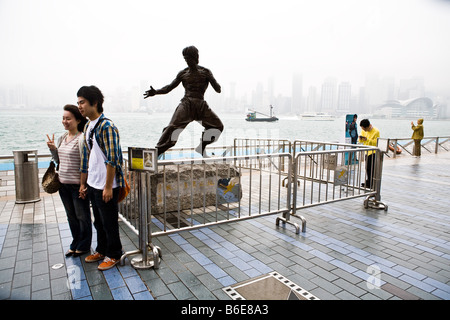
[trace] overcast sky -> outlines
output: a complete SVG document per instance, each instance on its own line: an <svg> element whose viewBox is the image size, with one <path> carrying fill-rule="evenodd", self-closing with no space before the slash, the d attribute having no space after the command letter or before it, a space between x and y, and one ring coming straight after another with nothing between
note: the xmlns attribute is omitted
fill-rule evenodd
<svg viewBox="0 0 450 320"><path fill-rule="evenodd" d="M424 75L427 88L450 89L450 1L444 0L269 0L229 0L225 1L199 0L148 1L82 0L73 1L59 0L0 0L0 85L13 85L17 83L74 92L81 86L94 84L102 89L138 85L142 79L157 88L169 83L185 65L181 52L187 45L194 45L200 50L200 64L210 69L224 89L233 81L241 88L254 88L257 82L267 83L267 78L272 75L275 80L275 91L290 95L292 74L298 72L303 74L304 93L309 85L320 85L326 76L336 76L339 81L350 81L355 85L363 85L366 73L376 72L381 76L393 76L397 79Z"/></svg>

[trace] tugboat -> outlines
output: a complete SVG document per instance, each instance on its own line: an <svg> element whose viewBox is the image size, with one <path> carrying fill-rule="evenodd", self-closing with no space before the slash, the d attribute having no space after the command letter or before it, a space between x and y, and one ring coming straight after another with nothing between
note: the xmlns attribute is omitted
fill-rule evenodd
<svg viewBox="0 0 450 320"><path fill-rule="evenodd" d="M277 117L273 116L273 110L272 112L273 107L274 106L270 105L270 115L267 115L263 113L253 110L248 110L251 111L247 114L246 121L257 122L272 122L280 120ZM257 117L256 115L257 113L262 115L266 117L262 118L264 117Z"/></svg>

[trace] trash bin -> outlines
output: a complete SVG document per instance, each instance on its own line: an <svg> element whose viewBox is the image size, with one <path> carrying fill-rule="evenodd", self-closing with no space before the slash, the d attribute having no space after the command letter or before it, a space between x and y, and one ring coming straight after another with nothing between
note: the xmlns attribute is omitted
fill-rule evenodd
<svg viewBox="0 0 450 320"><path fill-rule="evenodd" d="M16 203L25 203L36 202L40 200L39 193L38 163L37 150L25 150L21 151L13 151L14 157L15 190L16 192Z"/></svg>

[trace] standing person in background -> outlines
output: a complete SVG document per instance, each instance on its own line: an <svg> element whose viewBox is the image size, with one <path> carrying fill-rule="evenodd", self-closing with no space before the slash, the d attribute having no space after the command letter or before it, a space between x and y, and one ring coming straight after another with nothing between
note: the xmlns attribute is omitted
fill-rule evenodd
<svg viewBox="0 0 450 320"><path fill-rule="evenodd" d="M372 125L368 119L363 119L360 123L362 130L361 134L359 137L359 141L368 146L377 146L377 141L380 136L379 130ZM372 179L374 170L375 158L374 160L375 151L371 150L366 152L366 182L361 184L363 187L370 188L372 187Z"/></svg>
<svg viewBox="0 0 450 320"><path fill-rule="evenodd" d="M118 206L119 188L124 186L124 179L122 169L123 162L118 130L111 120L107 119L103 113L103 106L104 96L96 86L82 86L77 93L79 111L90 120L85 127L85 142L83 150L81 172L80 195L83 199L88 195L91 202L94 216L94 225L97 231L97 247L94 253L86 257L85 261L89 263L104 260L97 268L102 271L112 268L119 262L122 255L122 248L119 231L118 216Z"/></svg>
<svg viewBox="0 0 450 320"><path fill-rule="evenodd" d="M349 124L347 121L346 126L347 124L346 128L351 138L351 144L357 144L358 139L357 120L357 115L356 113L353 117L353 121Z"/></svg>
<svg viewBox="0 0 450 320"><path fill-rule="evenodd" d="M55 145L54 134L51 139L47 134L48 139L47 144L55 161L59 166L59 179L61 183L59 194L63 203L67 216L69 226L73 239L68 250L65 255L66 257L77 256L87 253L90 249L92 237L92 226L90 208L88 199L79 198L80 180L80 173L81 155L84 143L84 139L83 130L87 120L80 112L75 105L66 105L64 108L62 123L66 131L58 140Z"/></svg>
<svg viewBox="0 0 450 320"><path fill-rule="evenodd" d="M357 119L357 114L354 114L353 119L351 123L348 123L348 121L346 121L346 129L351 139L351 144L355 144L356 145L358 141ZM356 157L356 153L352 152L351 154L350 152L350 163L353 163L357 161Z"/></svg>
<svg viewBox="0 0 450 320"><path fill-rule="evenodd" d="M414 145L413 156L418 157L422 156L421 155L421 140L422 140L424 136L423 124L423 120L422 118L417 120L417 126L415 126L413 121L411 122L411 126L413 131L412 138L414 141Z"/></svg>

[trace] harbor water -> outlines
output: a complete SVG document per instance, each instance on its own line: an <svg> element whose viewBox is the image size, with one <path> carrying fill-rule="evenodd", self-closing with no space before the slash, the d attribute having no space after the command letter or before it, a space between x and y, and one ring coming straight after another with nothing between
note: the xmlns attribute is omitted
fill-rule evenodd
<svg viewBox="0 0 450 320"><path fill-rule="evenodd" d="M296 117L278 116L280 120L276 122L251 122L245 121L245 113L239 114L218 113L225 127L224 131L215 145L220 146L233 145L234 138L261 138L293 140L297 139L323 141L344 141L345 127L345 116L337 117L330 121L301 120ZM64 129L62 125L62 112L0 111L0 156L12 156L12 150L38 150L39 154L49 154L46 142L46 134L55 135L55 139L64 133ZM172 113L112 113L104 112L106 116L114 121L119 130L122 148L126 151L128 147L144 147L149 148L155 146L164 127L169 123ZM388 138L410 138L412 133L411 126L411 121L417 123L417 119L404 119L400 120L386 119L370 119L372 124L380 130L381 137ZM196 147L200 140L203 128L200 124L193 122L180 134L176 147ZM450 120L424 120L425 136L450 136ZM363 118L357 118L359 122ZM358 126L358 132L362 131Z"/></svg>

